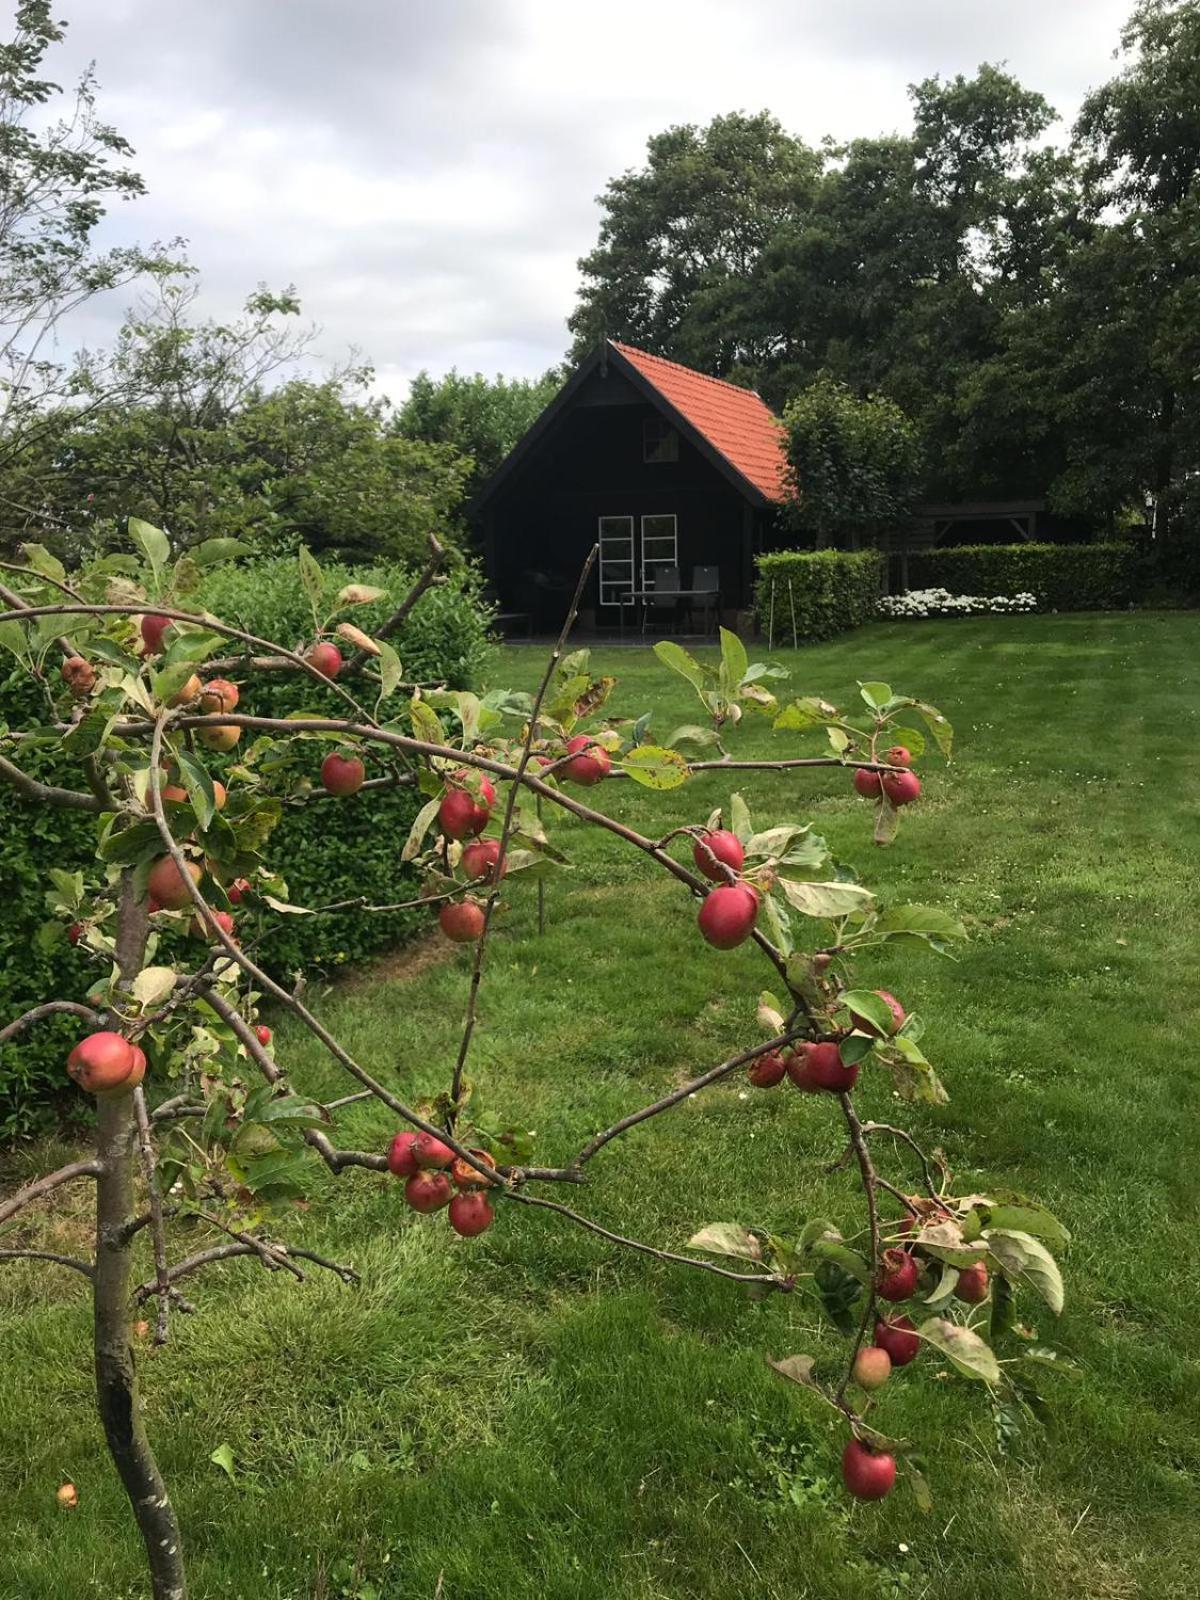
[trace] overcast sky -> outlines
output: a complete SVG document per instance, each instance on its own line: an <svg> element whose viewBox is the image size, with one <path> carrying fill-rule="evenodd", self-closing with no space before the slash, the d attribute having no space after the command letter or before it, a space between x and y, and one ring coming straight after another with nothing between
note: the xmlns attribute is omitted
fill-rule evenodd
<svg viewBox="0 0 1200 1600"><path fill-rule="evenodd" d="M599 0L173 0L58 0L70 33L48 66L61 82L92 58L100 78L100 109L132 142L150 194L106 224L109 239L187 237L191 259L203 274L205 309L227 313L260 281L298 286L307 315L321 325L320 352L336 360L354 345L376 365L380 388L398 400L420 367L533 375L562 358L577 279L576 261L596 240L599 193L608 178L642 162L646 137L676 122L703 122L725 111L767 109L809 141L892 131L908 126L907 83L930 74L971 73L982 60L1001 62L1071 119L1085 90L1113 74L1112 53L1132 0ZM90 313L83 337L102 342L119 319L120 301Z"/></svg>

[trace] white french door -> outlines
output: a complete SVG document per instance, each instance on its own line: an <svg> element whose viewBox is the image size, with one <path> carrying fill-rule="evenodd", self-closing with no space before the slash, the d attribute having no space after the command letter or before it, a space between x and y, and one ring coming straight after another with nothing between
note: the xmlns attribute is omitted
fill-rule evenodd
<svg viewBox="0 0 1200 1600"><path fill-rule="evenodd" d="M637 519L627 515L601 516L598 521L599 563L599 601L601 606L619 606L636 589L645 590L654 587L659 572L663 567L678 566L677 519L674 514L651 514Z"/></svg>

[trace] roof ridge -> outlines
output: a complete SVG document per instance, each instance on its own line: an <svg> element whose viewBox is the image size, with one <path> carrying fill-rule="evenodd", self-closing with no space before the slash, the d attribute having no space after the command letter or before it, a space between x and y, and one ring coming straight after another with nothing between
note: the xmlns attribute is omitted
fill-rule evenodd
<svg viewBox="0 0 1200 1600"><path fill-rule="evenodd" d="M628 351L645 359L662 363L709 383L720 385L740 395L748 395L760 401L767 410L771 410L756 389L750 389L722 378L703 372L671 359L616 340L608 340L613 347L623 352Z"/></svg>

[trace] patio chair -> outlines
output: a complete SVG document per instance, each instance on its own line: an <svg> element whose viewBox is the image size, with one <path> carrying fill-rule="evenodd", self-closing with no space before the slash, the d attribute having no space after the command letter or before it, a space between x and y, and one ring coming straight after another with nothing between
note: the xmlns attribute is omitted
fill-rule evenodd
<svg viewBox="0 0 1200 1600"><path fill-rule="evenodd" d="M693 570L690 588L695 592L685 601L689 623L698 604L702 611L704 632L708 634L710 618L719 615L720 596L719 568L715 566L697 566Z"/></svg>
<svg viewBox="0 0 1200 1600"><path fill-rule="evenodd" d="M652 612L668 611L672 625L677 621L680 607L679 592L681 585L679 568L675 565L663 565L656 568L652 584L646 585L648 592L643 599L642 632L645 636Z"/></svg>

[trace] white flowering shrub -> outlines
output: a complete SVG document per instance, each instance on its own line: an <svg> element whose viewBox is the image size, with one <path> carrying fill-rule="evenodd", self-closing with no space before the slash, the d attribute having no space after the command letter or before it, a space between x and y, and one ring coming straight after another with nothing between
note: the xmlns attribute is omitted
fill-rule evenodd
<svg viewBox="0 0 1200 1600"><path fill-rule="evenodd" d="M1012 596L1000 595L988 597L952 594L944 588L930 588L881 597L878 606L880 617L897 620L938 616L963 616L990 613L1026 613L1038 610L1037 596L1029 592L1020 592Z"/></svg>

